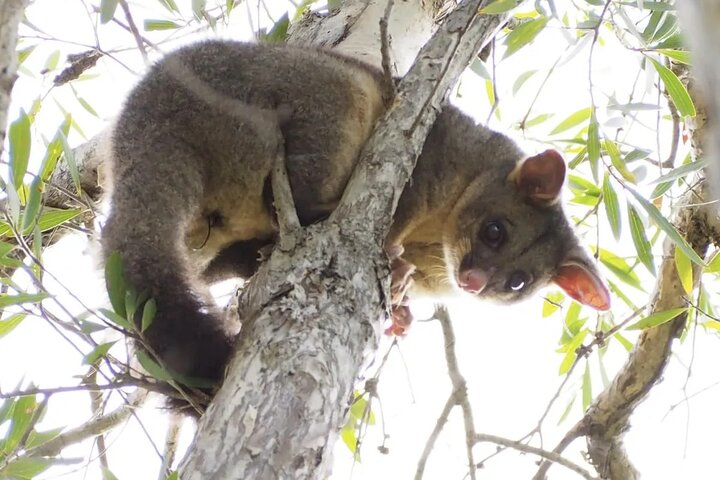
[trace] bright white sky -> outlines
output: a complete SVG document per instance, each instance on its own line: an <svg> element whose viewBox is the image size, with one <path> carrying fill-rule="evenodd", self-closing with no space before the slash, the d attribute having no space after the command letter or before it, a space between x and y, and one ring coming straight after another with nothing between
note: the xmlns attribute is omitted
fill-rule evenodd
<svg viewBox="0 0 720 480"><path fill-rule="evenodd" d="M526 435L535 425L562 380L557 374L562 355L554 351L563 329L561 315L541 319L541 297L509 308L463 300L452 302L460 368L468 382L478 431L515 439ZM717 406L720 402L717 368L720 358L716 337L691 333L683 345L676 344L675 355L663 381L632 418L632 428L626 438L630 457L647 479L681 478L704 479L717 478L715 438L720 422ZM352 465L350 453L341 442L336 449L335 479L411 478L425 442L450 392L439 323L418 323L391 358L379 386L390 455L380 455L375 447L383 441L381 427L371 427L365 440L361 464ZM116 56L133 70L106 58L92 72L98 80L74 82L75 90L97 110L101 121L81 109L68 86L51 91L37 120L38 130L50 137L62 119L55 101L71 112L88 137L101 129L118 110L124 95L143 68L130 36L116 26L106 25L96 31L104 49L127 45L131 51ZM70 375L82 371L79 356L40 319L30 319L0 343L0 389L13 390L21 378L44 388L77 383ZM55 49L63 54L87 50L71 43L96 44L93 23L80 0L36 0L26 16L42 31L65 42L42 42L26 63L27 72L37 72ZM503 61L497 75L502 118L493 118L489 126L519 137L512 127L522 118L543 76L538 74L514 97L511 84L520 72L535 68L546 69L565 48L565 42L557 29L554 35L542 35L543 48ZM47 267L58 275L65 287L93 307L102 306L105 287L81 237L68 238L45 257ZM588 103L587 43L572 61L557 69L535 108L535 113L552 112L556 114L547 129ZM156 479L160 460L134 420L108 436L110 466L119 479ZM617 47L614 37L605 33L606 47L595 49L594 78L597 98L616 95L624 103L637 70L637 56ZM427 479L462 479L465 473L464 433L458 409L436 445L425 474ZM55 395L41 427L74 426L86 419L90 408L87 393ZM580 366L546 421L543 446L549 450L580 416L579 395L568 420L556 426L569 399L579 388L584 364ZM480 474L487 479L530 478L536 467L535 458L508 451L490 460ZM459 105L485 122L489 109L483 81L470 72L461 80ZM67 449L63 457L84 459L70 468L51 470L45 478L100 479L98 464L84 468L91 448L88 443ZM22 75L14 88L11 120L20 108L28 109L38 92L46 92L54 73L45 78ZM139 415L158 448L162 449L166 419L149 405ZM140 26L143 18L164 18L164 11L156 1L131 2L132 13ZM249 40L244 4L233 13L233 27L220 34ZM622 364L626 353L614 342L603 358L609 379ZM592 355L593 392L603 389L597 357ZM540 128L535 139L519 139L529 151L547 147L531 140L544 138ZM549 474L552 479L579 478L556 465ZM83 310L55 285L59 300L79 313ZM637 130L639 141L653 147L655 133ZM494 451L493 445L476 447L476 461ZM38 163L44 152L41 141L34 144L33 159ZM69 139L74 146L85 140L73 131ZM631 244L613 248L617 253L632 252ZM629 313L620 307L614 311L619 321ZM157 42L169 34L146 34ZM602 231L603 247L614 242ZM601 123L613 120L602 109ZM568 457L579 463L580 457L567 452ZM655 77L649 76L642 81L649 86ZM707 388L686 403L683 399ZM188 424L184 431L188 438L193 428ZM654 113L650 113L648 124L654 126ZM655 282L646 275L648 289ZM574 453L585 447L576 442ZM644 297L637 292L629 292L637 299ZM190 3L178 1L182 9ZM692 363L692 377L686 376ZM26 27L22 33L33 35Z"/></svg>

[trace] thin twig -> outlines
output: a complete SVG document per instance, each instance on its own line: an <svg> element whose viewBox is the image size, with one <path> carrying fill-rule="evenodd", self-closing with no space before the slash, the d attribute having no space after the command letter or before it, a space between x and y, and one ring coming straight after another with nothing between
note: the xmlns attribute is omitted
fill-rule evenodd
<svg viewBox="0 0 720 480"><path fill-rule="evenodd" d="M448 367L448 373L453 386L453 395L457 404L461 406L463 413L464 424L466 436L466 450L469 472L471 480L475 480L476 476L475 472L476 468L473 453L474 439L476 434L472 409L468 398L466 381L459 369L456 352L455 351L456 339L448 311L444 305L436 305L434 316L440 323L445 341L445 349L446 363Z"/></svg>
<svg viewBox="0 0 720 480"><path fill-rule="evenodd" d="M524 444L524 443L489 434L477 434L475 438L475 442L489 442L511 448L518 451L533 454L563 466L577 473L584 478L588 480L598 480L598 477L593 476L588 470L566 459L559 454Z"/></svg>
<svg viewBox="0 0 720 480"><path fill-rule="evenodd" d="M381 63L383 71L383 96L386 102L390 102L395 95L395 87L393 79L392 64L390 53L390 38L388 32L389 19L394 2L394 0L387 0L386 7L383 16L379 22L381 42L380 51L381 49Z"/></svg>
<svg viewBox="0 0 720 480"><path fill-rule="evenodd" d="M436 425L428 439L422 454L418 462L415 476L415 480L421 480L423 476L426 463L437 439L448 421L449 415L456 403L455 395L450 394L441 413L436 422Z"/></svg>
<svg viewBox="0 0 720 480"><path fill-rule="evenodd" d="M295 234L300 228L300 223L298 218L286 168L284 148L284 141L278 123L277 136L276 153L271 180L274 203L279 227L280 247L284 250L289 250L295 247Z"/></svg>
<svg viewBox="0 0 720 480"><path fill-rule="evenodd" d="M147 52L145 49L145 45L144 40L141 35L132 17L131 12L126 0L119 0L120 5L125 15L130 30L136 42L138 49L140 52L145 63L148 64L148 59Z"/></svg>
<svg viewBox="0 0 720 480"><path fill-rule="evenodd" d="M174 413L170 415L163 456L163 459L158 478L158 480L165 480L171 472L172 466L174 462L177 450L182 424L182 417Z"/></svg>

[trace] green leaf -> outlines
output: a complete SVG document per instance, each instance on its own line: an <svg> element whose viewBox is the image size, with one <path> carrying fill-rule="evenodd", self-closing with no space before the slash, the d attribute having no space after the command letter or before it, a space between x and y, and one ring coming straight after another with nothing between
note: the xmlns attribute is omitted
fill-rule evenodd
<svg viewBox="0 0 720 480"><path fill-rule="evenodd" d="M369 403L367 399L363 396L356 392L354 400L350 408L350 414L355 420L360 421L367 421L368 424L372 425L375 423L375 419Z"/></svg>
<svg viewBox="0 0 720 480"><path fill-rule="evenodd" d="M675 251L675 264L680 281L686 294L691 295L693 288L693 275L692 264L690 260L684 252L676 246Z"/></svg>
<svg viewBox="0 0 720 480"><path fill-rule="evenodd" d="M642 291L645 291L639 278L630 265L622 258L607 250L600 248L599 251L599 258L602 263L618 277L621 281Z"/></svg>
<svg viewBox="0 0 720 480"><path fill-rule="evenodd" d="M485 80L491 81L492 77L485 66L482 60L481 61L478 57L474 58L469 67L471 71L477 75Z"/></svg>
<svg viewBox="0 0 720 480"><path fill-rule="evenodd" d="M715 253L704 270L704 273L716 273L720 272L720 251L716 251Z"/></svg>
<svg viewBox="0 0 720 480"><path fill-rule="evenodd" d="M518 76L513 85L512 91L515 96L517 93L524 84L528 80L538 72L538 70L531 70L522 73Z"/></svg>
<svg viewBox="0 0 720 480"><path fill-rule="evenodd" d="M557 292L551 292L545 295L545 301L543 302L542 313L542 317L545 318L551 315L555 312L561 308L562 301L565 297L563 293L555 291Z"/></svg>
<svg viewBox="0 0 720 480"><path fill-rule="evenodd" d="M600 147L599 126L594 111L591 115L588 129L587 146L588 156L593 174L593 178L597 181L599 174L598 167L600 156Z"/></svg>
<svg viewBox="0 0 720 480"><path fill-rule="evenodd" d="M665 323L675 318L679 315L687 311L687 307L682 308L678 308L654 313L625 328L628 330L640 330L660 325Z"/></svg>
<svg viewBox="0 0 720 480"><path fill-rule="evenodd" d="M127 290L127 283L124 276L123 263L119 252L113 251L109 256L105 264L105 277L107 290L111 305L116 313L125 319L127 315L125 305L125 293Z"/></svg>
<svg viewBox="0 0 720 480"><path fill-rule="evenodd" d="M14 461L13 461L0 471L0 478L4 478L16 480L30 480L36 477L53 465L53 460L38 458L20 458Z"/></svg>
<svg viewBox="0 0 720 480"><path fill-rule="evenodd" d="M182 26L170 20L145 19L143 23L143 27L145 31L155 31L166 30L177 29Z"/></svg>
<svg viewBox="0 0 720 480"><path fill-rule="evenodd" d="M57 227L69 221L82 213L82 209L69 209L65 210L61 209L50 209L46 208L38 221L38 225L42 233Z"/></svg>
<svg viewBox="0 0 720 480"><path fill-rule="evenodd" d="M531 20L515 28L506 38L505 43L507 48L503 58L507 58L529 43L533 41L538 34L544 29L548 21L548 17L543 17Z"/></svg>
<svg viewBox="0 0 720 480"><path fill-rule="evenodd" d="M358 442L355 425L349 422L341 429L340 435L343 442L354 456L356 461L360 462L358 447Z"/></svg>
<svg viewBox="0 0 720 480"><path fill-rule="evenodd" d="M192 0L191 3L193 13L195 17L199 20L204 17L205 11L206 0Z"/></svg>
<svg viewBox="0 0 720 480"><path fill-rule="evenodd" d="M48 57L44 69L46 71L51 71L56 69L59 63L60 55L60 51L55 49Z"/></svg>
<svg viewBox="0 0 720 480"><path fill-rule="evenodd" d="M92 107L88 101L81 97L76 95L76 98L82 107L89 113L94 116L99 118L99 116L96 110Z"/></svg>
<svg viewBox="0 0 720 480"><path fill-rule="evenodd" d="M5 453L9 453L15 450L18 446L30 427L33 416L37 408L37 403L36 396L32 395L28 395L19 398L16 402L12 414L10 427L8 431L3 449Z"/></svg>
<svg viewBox="0 0 720 480"><path fill-rule="evenodd" d="M604 139L602 142L605 150L610 158L612 164L625 180L631 183L636 183L635 175L627 169L626 162L622 161L619 150L615 142L609 139Z"/></svg>
<svg viewBox="0 0 720 480"><path fill-rule="evenodd" d="M481 14L497 14L506 12L513 9L520 4L523 0L496 0L483 8L478 12Z"/></svg>
<svg viewBox="0 0 720 480"><path fill-rule="evenodd" d="M532 127L542 123L551 118L555 115L551 113L545 113L536 116L528 120L525 124L526 127Z"/></svg>
<svg viewBox="0 0 720 480"><path fill-rule="evenodd" d="M15 245L5 242L0 242L0 257L5 257L11 253L16 247Z"/></svg>
<svg viewBox="0 0 720 480"><path fill-rule="evenodd" d="M588 107L577 111L572 114L565 119L556 126L550 133L550 135L554 135L563 132L584 122L589 119L592 113L592 107Z"/></svg>
<svg viewBox="0 0 720 480"><path fill-rule="evenodd" d="M0 425L1 425L11 418L15 405L15 399L11 398L0 401ZM0 452L4 451L3 442L0 438ZM15 387L19 390L19 385Z"/></svg>
<svg viewBox="0 0 720 480"><path fill-rule="evenodd" d="M155 317L157 309L156 303L154 299L149 299L144 305L142 318L141 325L141 331L144 332L148 329Z"/></svg>
<svg viewBox="0 0 720 480"><path fill-rule="evenodd" d="M106 356L109 350L117 341L113 341L111 342L104 343L97 346L83 358L83 363L88 365L92 365L98 360Z"/></svg>
<svg viewBox="0 0 720 480"><path fill-rule="evenodd" d="M558 421L558 425L567 419L568 416L571 412L574 405L576 399L576 395L573 395L571 399L566 406Z"/></svg>
<svg viewBox="0 0 720 480"><path fill-rule="evenodd" d="M605 206L606 213L609 221L614 238L619 241L621 233L621 229L622 225L618 197L610 180L608 173L606 172L604 176L603 187L603 202Z"/></svg>
<svg viewBox="0 0 720 480"><path fill-rule="evenodd" d="M174 0L158 0L165 8L171 12L176 13L180 13L178 8Z"/></svg>
<svg viewBox="0 0 720 480"><path fill-rule="evenodd" d="M136 356L141 366L147 371L149 375L161 381L168 382L173 381L173 377L167 370L163 368L146 353L142 351L137 351Z"/></svg>
<svg viewBox="0 0 720 480"><path fill-rule="evenodd" d="M77 319L80 326L81 332L87 335L95 333L107 329L107 326L86 320Z"/></svg>
<svg viewBox="0 0 720 480"><path fill-rule="evenodd" d="M677 31L677 17L673 14L669 14L665 13L663 20L659 27L654 33L652 37L651 41L658 41L663 39L671 35Z"/></svg>
<svg viewBox="0 0 720 480"><path fill-rule="evenodd" d="M59 135L60 140L63 147L63 157L68 167L69 172L73 181L77 193L81 195L82 189L79 171L76 163L73 150L70 147L68 143L67 138L61 131Z"/></svg>
<svg viewBox="0 0 720 480"><path fill-rule="evenodd" d="M38 226L41 232L47 231L57 227L77 216L83 211L79 209L70 209L66 210L58 209L52 209L46 207L43 212L38 221ZM0 222L0 237L12 235L12 228L5 222Z"/></svg>
<svg viewBox="0 0 720 480"><path fill-rule="evenodd" d="M26 315L25 313L18 313L12 315L6 319L0 321L0 338L8 334L16 327L25 319Z"/></svg>
<svg viewBox="0 0 720 480"><path fill-rule="evenodd" d="M633 344L625 337L619 333L614 333L613 338L619 342L628 353L632 350Z"/></svg>
<svg viewBox="0 0 720 480"><path fill-rule="evenodd" d="M635 208L628 202L627 204L628 216L631 234L639 259L654 276L656 275L656 269L654 259L652 253L652 245L648 240L645 232L645 228L639 215Z"/></svg>
<svg viewBox="0 0 720 480"><path fill-rule="evenodd" d="M100 18L101 24L105 24L111 21L114 17L116 9L118 4L118 0L101 0L100 9Z"/></svg>
<svg viewBox="0 0 720 480"><path fill-rule="evenodd" d="M279 43L284 42L287 37L287 33L289 25L289 17L286 12L273 26L271 30L265 35L260 38L267 43Z"/></svg>
<svg viewBox="0 0 720 480"><path fill-rule="evenodd" d="M37 45L31 45L31 46L21 49L20 48L17 52L17 57L18 65L20 65L25 62L25 61L35 49Z"/></svg>
<svg viewBox="0 0 720 480"><path fill-rule="evenodd" d="M706 167L710 165L710 158L704 158L704 159L688 163L674 169L650 182L650 184L660 184L673 181L677 179L686 177L688 174Z"/></svg>
<svg viewBox="0 0 720 480"><path fill-rule="evenodd" d="M106 318L106 319L124 329L128 331L133 331L133 326L125 317L121 316L113 311L107 309L101 308L97 310Z"/></svg>
<svg viewBox="0 0 720 480"><path fill-rule="evenodd" d="M645 199L642 195L630 188L626 189L634 196L636 200L645 210L662 231L678 246L682 249L685 254L695 263L703 267L705 266L704 262L688 244L675 228L652 203Z"/></svg>
<svg viewBox="0 0 720 480"><path fill-rule="evenodd" d="M32 431L28 437L28 440L26 444L26 448L30 448L41 445L51 440L59 435L66 427L59 427L53 429L41 432L36 431Z"/></svg>
<svg viewBox="0 0 720 480"><path fill-rule="evenodd" d="M626 113L641 111L656 111L660 109L659 105L655 104L644 103L636 103L614 104L608 105L607 108L609 110L619 111L628 114Z"/></svg>
<svg viewBox="0 0 720 480"><path fill-rule="evenodd" d="M671 11L675 9L674 5L669 3L635 0L636 1L620 2L617 3L621 5L635 7L640 8L644 10L657 11Z"/></svg>
<svg viewBox="0 0 720 480"><path fill-rule="evenodd" d="M592 402L592 385L589 367L589 362L585 362L585 368L583 376L582 387L582 401L583 411L587 410Z"/></svg>
<svg viewBox="0 0 720 480"><path fill-rule="evenodd" d="M667 90L669 95L681 116L695 116L696 112L693 102L685 87L675 74L669 69L655 60L648 57L658 73L664 84Z"/></svg>
<svg viewBox="0 0 720 480"><path fill-rule="evenodd" d="M50 296L49 294L44 292L35 294L21 293L15 295L5 294L0 294L0 309L4 309L8 306L29 303L38 303Z"/></svg>
<svg viewBox="0 0 720 480"><path fill-rule="evenodd" d="M660 49L664 48L675 49L686 48L685 40L678 31L653 47L656 49Z"/></svg>
<svg viewBox="0 0 720 480"><path fill-rule="evenodd" d="M103 480L118 480L118 479L111 470L104 466L102 466L102 470Z"/></svg>
<svg viewBox="0 0 720 480"><path fill-rule="evenodd" d="M691 64L690 59L690 52L685 50L665 49L657 49L656 51L678 62L689 65Z"/></svg>
<svg viewBox="0 0 720 480"><path fill-rule="evenodd" d="M17 190L23 185L23 179L27 169L31 147L30 117L22 109L20 115L10 126L8 130L9 148L9 171L12 182Z"/></svg>
<svg viewBox="0 0 720 480"><path fill-rule="evenodd" d="M131 322L133 322L138 304L138 296L132 288L129 288L125 293L125 308L126 318Z"/></svg>
<svg viewBox="0 0 720 480"><path fill-rule="evenodd" d="M671 182L667 182L658 184L653 190L649 196L649 199L653 199L657 198L661 196L665 193L672 187L673 183L672 180Z"/></svg>
<svg viewBox="0 0 720 480"><path fill-rule="evenodd" d="M38 218L44 191L44 183L40 177L35 177L29 188L29 195L27 201L25 210L23 212L22 232L26 234L31 230Z"/></svg>
<svg viewBox="0 0 720 480"><path fill-rule="evenodd" d="M59 160L63 145L59 136L61 132L65 135L67 135L70 127L71 119L67 117L65 119L58 129L58 131L52 141L47 147L45 156L41 165L38 176L46 181L50 178L55 169L58 160Z"/></svg>
<svg viewBox="0 0 720 480"><path fill-rule="evenodd" d="M563 375L569 371L575 361L577 354L577 349L581 346L584 339L588 332L587 328L580 331L567 346L566 352L559 369L559 374Z"/></svg>
<svg viewBox="0 0 720 480"><path fill-rule="evenodd" d="M179 480L179 473L178 471L174 471L165 479L168 480ZM233 0L228 0L231 1Z"/></svg>
<svg viewBox="0 0 720 480"><path fill-rule="evenodd" d="M573 339L582 331L585 321L579 317L581 306L576 302L572 302L567 310L564 320L563 327L563 333L560 342L562 351L572 350L574 348L567 346L572 343Z"/></svg>
<svg viewBox="0 0 720 480"><path fill-rule="evenodd" d="M585 145L576 155L575 157L568 162L568 167L572 170L574 169L581 163L586 159L587 153L587 146Z"/></svg>
<svg viewBox="0 0 720 480"><path fill-rule="evenodd" d="M601 193L601 189L594 183L579 176L575 174L570 174L568 177L568 183L571 189L585 191L592 196L599 197Z"/></svg>

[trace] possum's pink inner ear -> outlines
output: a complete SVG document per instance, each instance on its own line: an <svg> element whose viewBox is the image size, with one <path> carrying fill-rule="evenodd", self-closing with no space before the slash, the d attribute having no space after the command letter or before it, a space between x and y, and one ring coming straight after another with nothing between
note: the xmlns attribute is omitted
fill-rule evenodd
<svg viewBox="0 0 720 480"><path fill-rule="evenodd" d="M610 307L610 296L609 292L600 278L596 274L580 264L572 263L561 266L553 281L571 297L581 303L599 310L608 310Z"/></svg>
<svg viewBox="0 0 720 480"><path fill-rule="evenodd" d="M549 149L537 155L528 158L519 165L511 175L519 191L528 197L531 201L541 204L550 204L555 202L559 197L566 173L566 166L564 160L557 151Z"/></svg>

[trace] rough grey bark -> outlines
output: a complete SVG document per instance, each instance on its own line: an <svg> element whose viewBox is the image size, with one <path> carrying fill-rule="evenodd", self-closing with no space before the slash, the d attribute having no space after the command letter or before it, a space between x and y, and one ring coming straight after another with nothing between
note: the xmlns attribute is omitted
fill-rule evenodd
<svg viewBox="0 0 720 480"><path fill-rule="evenodd" d="M383 317L387 314L388 263L382 247L397 202L446 91L474 55L499 27L505 16L475 17L482 0L465 1L449 16L441 29L424 48L399 89L397 98L369 141L338 209L329 220L295 234L284 250L277 247L243 295L240 308L243 325L238 350L229 367L226 380L199 425L197 436L180 470L183 479L288 478L301 479L324 478L331 463L331 451L344 418L357 374L376 350Z"/></svg>
<svg viewBox="0 0 720 480"><path fill-rule="evenodd" d="M18 36L18 25L23 17L24 9L30 0L0 0L0 155L2 155L8 122L7 115L11 92L16 79L17 63L16 47Z"/></svg>

